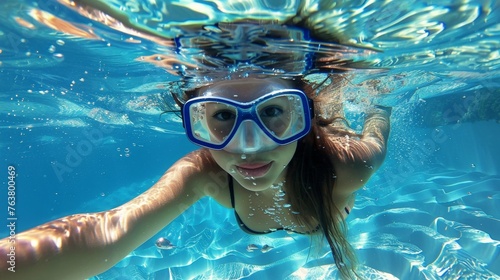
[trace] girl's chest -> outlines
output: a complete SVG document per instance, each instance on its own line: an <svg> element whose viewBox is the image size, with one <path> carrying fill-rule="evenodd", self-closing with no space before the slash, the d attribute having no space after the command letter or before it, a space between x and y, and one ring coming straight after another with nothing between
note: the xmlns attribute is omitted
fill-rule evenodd
<svg viewBox="0 0 500 280"><path fill-rule="evenodd" d="M234 189L235 209L242 223L248 228L257 232L270 232L282 229L303 233L310 232L315 229L310 229L300 224L297 218L302 214L294 210L289 202L286 194L281 188L272 188L262 192L253 192L242 188Z"/></svg>

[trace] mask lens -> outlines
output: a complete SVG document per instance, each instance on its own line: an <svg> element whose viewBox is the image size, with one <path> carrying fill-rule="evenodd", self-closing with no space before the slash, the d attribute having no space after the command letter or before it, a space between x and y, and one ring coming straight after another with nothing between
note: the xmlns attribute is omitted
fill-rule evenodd
<svg viewBox="0 0 500 280"><path fill-rule="evenodd" d="M256 108L257 113L260 121L267 130L275 137L280 140L284 140L294 136L299 133L300 133L305 129L304 108L308 108L303 103L301 98L294 94L284 94L269 99L259 104Z"/></svg>
<svg viewBox="0 0 500 280"><path fill-rule="evenodd" d="M225 140L234 128L238 113L235 107L233 106L219 102L210 101L206 102L203 102L191 104L189 108L192 134L194 138L206 142L216 144L220 144L225 141Z"/></svg>

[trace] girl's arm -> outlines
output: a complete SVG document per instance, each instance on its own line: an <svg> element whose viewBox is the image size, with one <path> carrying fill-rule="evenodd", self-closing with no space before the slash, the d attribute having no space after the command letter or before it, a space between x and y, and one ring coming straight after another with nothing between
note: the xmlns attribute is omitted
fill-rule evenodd
<svg viewBox="0 0 500 280"><path fill-rule="evenodd" d="M121 206L105 212L73 215L47 223L17 235L14 244L7 238L0 240L0 279L84 279L103 272L110 268L168 224L199 199L205 195L205 190L211 187L218 187L213 179L203 174L210 174L210 162L207 158L207 152L201 150L192 153L175 163L161 178L154 186L136 198ZM8 263L11 251L15 253L15 273L7 269L12 266Z"/></svg>
<svg viewBox="0 0 500 280"><path fill-rule="evenodd" d="M331 135L332 144L336 153L334 160L335 167L337 174L337 195L348 196L364 185L371 176L382 164L385 158L387 141L389 136L391 108L376 106L367 113L362 134L358 135L351 133Z"/></svg>

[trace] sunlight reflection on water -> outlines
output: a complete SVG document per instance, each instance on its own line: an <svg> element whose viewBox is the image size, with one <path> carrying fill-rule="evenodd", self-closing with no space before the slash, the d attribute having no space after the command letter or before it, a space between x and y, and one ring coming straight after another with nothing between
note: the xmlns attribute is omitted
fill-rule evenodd
<svg viewBox="0 0 500 280"><path fill-rule="evenodd" d="M395 107L394 125L408 135L396 137L396 148L411 146L412 133L400 127L421 125L423 121L414 119L413 108L420 106L428 110L437 97L461 97L469 109L481 100L481 96L498 94L499 80L500 1L442 1L431 6L421 1L184 1L106 1L70 0L29 2L6 0L0 12L0 80L4 86L2 109L5 119L0 129L10 129L21 135L29 135L33 128L84 128L102 124L155 132L164 135L182 134L181 120L170 114L159 122L156 98L171 89L167 82L177 79L179 73L210 79L227 75L239 63L256 65L272 74L301 73L314 70L310 57L335 56L334 62L322 64L325 68L339 70L364 66L388 68L383 71L354 70L348 77L343 93L355 126L363 108L358 106L373 102ZM421 277L432 279L479 275L495 278L499 272L498 176L487 175L495 172L494 159L482 163L459 146L453 146L443 166L451 166L457 160L482 171L470 172L452 172L445 169L417 170L411 175L401 175L387 186L375 180L365 194L361 193L350 221L351 237L362 261L362 273L367 279ZM114 268L95 279L110 279L134 275L139 278L236 278L245 276L261 278L272 273L293 279L336 277L336 271L326 248L320 248L318 261L310 257L309 238L280 232L264 236L247 236L240 231L231 212L206 199L196 205L149 242L131 254ZM67 134L38 136L36 143L66 146ZM161 237L169 239L168 250L159 250L153 242ZM112 145L120 142L120 136L113 134L103 138L103 144ZM402 161L392 161L390 172L398 171ZM433 150L431 155L452 145L449 141ZM453 139L461 139L472 133L470 128ZM464 109L460 116L473 118L475 114ZM443 116L450 107L430 114ZM235 25L227 23L247 19L246 24ZM479 154L482 147L475 147L470 154ZM251 244L258 248L250 252L246 249ZM491 125L481 129L479 125L474 129L489 131ZM260 250L271 245L272 251ZM285 59L272 61L278 55ZM460 118L450 125L459 125ZM103 203L94 205L99 210Z"/></svg>

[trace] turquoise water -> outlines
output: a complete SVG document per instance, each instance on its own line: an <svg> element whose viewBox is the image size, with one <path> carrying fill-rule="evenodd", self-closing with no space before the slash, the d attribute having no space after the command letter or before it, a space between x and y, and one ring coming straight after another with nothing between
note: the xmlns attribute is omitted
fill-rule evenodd
<svg viewBox="0 0 500 280"><path fill-rule="evenodd" d="M337 54L337 62L321 65L331 69L368 67L385 70L350 70L342 87L345 111L354 129L360 129L365 105L372 103L394 106L389 153L385 164L358 194L356 205L348 219L351 240L361 263L360 274L369 279L500 279L499 228L500 149L495 138L500 132L500 51L500 5L495 1L336 1L109 1L110 5L90 5L83 1L7 1L0 3L0 148L4 171L12 164L17 170L16 212L19 232L68 214L99 211L120 205L149 188L179 157L196 148L185 139L180 120L173 115L160 116L156 99L181 72L202 83L231 73L236 63L241 69L252 64L274 74L314 72L310 67L310 58ZM282 232L261 236L248 236L235 225L234 213L205 198L110 270L94 279L270 279L307 279L334 278L337 272L328 248L310 248L310 238ZM7 179L7 175L2 181L5 199L0 199L0 215L7 218ZM215 23L256 18L262 24L230 25ZM160 249L154 243L160 237L168 239L173 246ZM280 23L298 23L299 28L268 24L269 20ZM0 236L8 236L7 229L1 228ZM247 250L252 243L257 249Z"/></svg>

